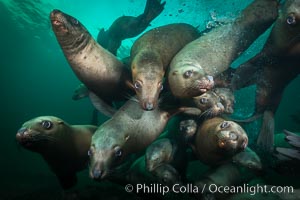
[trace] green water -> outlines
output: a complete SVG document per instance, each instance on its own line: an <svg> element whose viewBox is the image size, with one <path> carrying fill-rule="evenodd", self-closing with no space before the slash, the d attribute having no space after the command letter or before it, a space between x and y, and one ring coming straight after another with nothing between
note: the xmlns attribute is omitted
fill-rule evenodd
<svg viewBox="0 0 300 200"><path fill-rule="evenodd" d="M79 0L75 1L69 0L57 1L21 0L0 0L0 22L1 26L0 41L1 121L0 125L1 131L0 149L1 153L0 177L0 199L11 199L15 197L24 197L22 199L42 199L46 196L39 196L34 193L39 190L51 199L58 197L59 185L55 177L43 160L38 154L19 148L15 141L15 134L24 122L37 116L46 115L58 116L71 124L86 124L90 123L93 108L88 99L73 101L71 97L79 82L69 66L61 50L51 29L49 14L52 9L59 9L79 19L95 38L100 27L108 28L115 19L123 15L138 15L144 10L145 0L105 0L99 1L95 0L89 1ZM167 0L164 12L152 22L151 28L170 23L183 22L198 26L200 30L205 29L206 20L211 20L210 13L215 12L218 18L225 18L232 19L242 9L252 1L250 0L233 0L229 1L213 0ZM284 129L300 132L300 124L291 120L290 115L300 109L299 76L286 89L279 108L275 116L276 124L276 132L280 132ZM253 110L254 90L250 88L236 93L237 101L236 108L241 116L249 116ZM262 45L265 37L262 37L246 54L235 63L236 65L258 52ZM123 51L120 55L129 55L129 49L135 38L123 41ZM80 175L79 185L90 184L94 185L85 172ZM101 186L103 191L116 187L108 183L95 185ZM253 126L248 129L255 132L258 128ZM100 116L100 123L107 119ZM122 188L118 188L121 194L125 193ZM112 195L109 192L106 196ZM180 8L184 12L179 12ZM254 137L256 133L251 133Z"/></svg>

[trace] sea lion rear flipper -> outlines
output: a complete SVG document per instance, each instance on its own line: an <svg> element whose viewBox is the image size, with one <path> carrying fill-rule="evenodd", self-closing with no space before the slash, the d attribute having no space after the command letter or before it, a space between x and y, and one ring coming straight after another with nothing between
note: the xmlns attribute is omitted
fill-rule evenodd
<svg viewBox="0 0 300 200"><path fill-rule="evenodd" d="M290 158L294 158L295 159L300 160L300 154L299 150L297 150L289 148L285 148L277 147L276 150L278 152L281 154Z"/></svg>
<svg viewBox="0 0 300 200"><path fill-rule="evenodd" d="M291 145L297 148L300 148L300 136L292 132L286 130L282 131L285 133L287 142Z"/></svg>
<svg viewBox="0 0 300 200"><path fill-rule="evenodd" d="M116 111L113 107L109 105L96 95L94 93L90 92L89 95L89 97L94 107L100 112L109 117L111 117Z"/></svg>
<svg viewBox="0 0 300 200"><path fill-rule="evenodd" d="M162 2L161 4L161 0L147 0L143 15L144 15L146 20L150 25L150 22L154 19L164 10L164 6L166 2Z"/></svg>
<svg viewBox="0 0 300 200"><path fill-rule="evenodd" d="M272 152L273 151L274 141L274 125L275 127L274 120L274 116L272 112L270 111L265 111L263 115L263 120L262 125L257 141L257 145L263 150L268 152Z"/></svg>
<svg viewBox="0 0 300 200"><path fill-rule="evenodd" d="M77 182L77 178L75 173L71 174L56 174L57 177L63 189L65 190L69 189L74 186Z"/></svg>

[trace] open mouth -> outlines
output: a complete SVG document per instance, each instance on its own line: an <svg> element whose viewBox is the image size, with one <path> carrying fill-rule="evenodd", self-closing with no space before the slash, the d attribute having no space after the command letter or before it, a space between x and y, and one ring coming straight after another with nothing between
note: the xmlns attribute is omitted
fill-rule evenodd
<svg viewBox="0 0 300 200"><path fill-rule="evenodd" d="M198 84L198 89L199 87L200 92L204 93L213 88L214 84L213 77L211 76L207 76L205 77L204 77L199 80L197 80Z"/></svg>
<svg viewBox="0 0 300 200"><path fill-rule="evenodd" d="M52 24L58 26L63 25L61 24L63 23L58 20L52 20Z"/></svg>

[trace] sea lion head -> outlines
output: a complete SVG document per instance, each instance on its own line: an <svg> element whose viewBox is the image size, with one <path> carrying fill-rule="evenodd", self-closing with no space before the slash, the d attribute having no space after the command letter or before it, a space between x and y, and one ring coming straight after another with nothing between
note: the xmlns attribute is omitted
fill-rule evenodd
<svg viewBox="0 0 300 200"><path fill-rule="evenodd" d="M160 93L163 89L163 83L164 71L162 70L163 66L162 62L156 59L158 58L150 52L140 52L135 57L132 62L131 68L132 72L133 85L132 87L135 91L138 99L143 110L149 110L147 111L154 110L158 104L158 100Z"/></svg>
<svg viewBox="0 0 300 200"><path fill-rule="evenodd" d="M119 164L123 161L127 154L127 149L123 149L124 145L129 138L129 136L122 137L107 128L107 126L101 126L95 133L92 138L91 146L88 152L89 158L90 156L90 161L89 174L92 179L103 179L113 173L113 169Z"/></svg>
<svg viewBox="0 0 300 200"><path fill-rule="evenodd" d="M59 10L54 9L50 14L50 18L52 26L52 28L59 42L62 43L62 47L73 45L76 47L80 46L80 44L87 40L88 37L84 37L89 34L85 27L75 18Z"/></svg>
<svg viewBox="0 0 300 200"><path fill-rule="evenodd" d="M203 70L201 68L190 65L188 65L177 69L171 70L168 75L168 82L171 90L174 96L181 98L188 98L198 96L206 92L211 89L214 85L213 77L205 74Z"/></svg>
<svg viewBox="0 0 300 200"><path fill-rule="evenodd" d="M243 150L247 147L248 143L248 138L246 133L241 126L236 123L232 121L225 121L225 120L220 123L217 126L215 131L216 131L217 144L220 150L225 151L227 155L233 155Z"/></svg>
<svg viewBox="0 0 300 200"><path fill-rule="evenodd" d="M219 98L220 102L224 107L224 113L228 114L232 114L234 112L234 108L235 98L233 92L228 88L215 88L211 91L214 92Z"/></svg>
<svg viewBox="0 0 300 200"><path fill-rule="evenodd" d="M199 108L203 113L203 115L207 116L212 117L216 116L222 113L224 113L225 109L225 108L220 99L214 92L210 91L209 91L199 96L195 97L192 98L194 103L198 109Z"/></svg>
<svg viewBox="0 0 300 200"><path fill-rule="evenodd" d="M173 148L173 147L170 140L166 138L162 139L161 139L154 142L147 148L145 156L146 162L146 166L147 170L151 172L153 171L162 164L170 162L172 154Z"/></svg>
<svg viewBox="0 0 300 200"><path fill-rule="evenodd" d="M20 145L29 150L39 152L47 149L45 145L46 145L59 142L59 138L63 138L63 136L66 132L65 129L65 122L62 120L56 117L52 116L42 116L35 118L28 121L23 124L22 126L18 131L16 135L16 139Z"/></svg>
<svg viewBox="0 0 300 200"><path fill-rule="evenodd" d="M180 132L182 133L187 144L191 143L193 141L193 137L194 138L197 131L198 126L196 121L192 119L187 119L189 120L184 120L180 122L179 127Z"/></svg>

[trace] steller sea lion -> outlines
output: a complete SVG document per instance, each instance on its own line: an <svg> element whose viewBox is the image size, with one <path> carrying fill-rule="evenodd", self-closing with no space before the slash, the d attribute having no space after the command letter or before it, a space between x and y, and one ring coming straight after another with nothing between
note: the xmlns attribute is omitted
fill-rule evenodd
<svg viewBox="0 0 300 200"><path fill-rule="evenodd" d="M91 137L98 127L89 125L70 125L61 119L53 116L39 116L41 117L34 118L24 123L17 133L16 136L18 143L28 150L39 153L44 159L52 170L56 175L61 185L64 189L68 189L75 185L77 180L76 173L86 168L89 158L87 153L90 147Z"/></svg>
<svg viewBox="0 0 300 200"><path fill-rule="evenodd" d="M286 0L280 10L279 15L272 29L269 37L261 52L245 63L238 67L232 79L231 84L233 89L236 90L253 84L257 84L256 94L255 110L253 116L259 115L263 113L264 117L260 136L262 138L269 138L273 137L274 131L274 115L279 105L285 88L300 72L299 62L300 52L300 2L293 0ZM269 145L261 146L266 150L272 152L273 148L269 142ZM264 141L258 140L258 143L266 144Z"/></svg>
<svg viewBox="0 0 300 200"><path fill-rule="evenodd" d="M155 28L143 34L140 38L136 40L131 49L130 55L131 59L132 81L131 86L135 91L140 102L141 107L145 110L154 110L157 106L157 102L160 93L163 88L163 80L165 72L173 56L185 45L198 37L199 33L197 29L189 24L179 23L175 24L171 24Z"/></svg>
<svg viewBox="0 0 300 200"><path fill-rule="evenodd" d="M195 142L192 146L194 152L200 161L206 164L213 165L218 165L228 161L230 159L235 155L243 150L247 147L248 143L248 138L246 133L241 126L236 123L232 121L227 121L221 118L216 117L214 118L205 120L198 128L195 138Z"/></svg>
<svg viewBox="0 0 300 200"><path fill-rule="evenodd" d="M151 111L146 111L141 108L137 100L131 97L113 116L113 117L100 126L92 137L90 152L90 177L94 179L102 179L106 177L111 173L113 168L121 164L128 155L142 151L156 139L162 132L171 116L177 113L190 109L192 110L196 108L181 108L170 111L165 111L158 108Z"/></svg>
<svg viewBox="0 0 300 200"><path fill-rule="evenodd" d="M161 0L147 0L145 8L144 13L136 17L130 16L122 16L115 20L108 30L100 29L99 33L97 37L97 42L103 47L109 51L116 56L118 49L121 45L122 40L129 38L135 37L141 33L149 26L151 21L157 17L164 9L165 2L161 3Z"/></svg>
<svg viewBox="0 0 300 200"><path fill-rule="evenodd" d="M220 74L224 71L229 68L230 64L245 50L249 47L254 40L270 27L277 17L277 8L278 2L275 0L256 0L243 10L239 17L235 19L233 23L218 27L212 30L208 33L189 43L174 57L170 65L170 69L168 75L168 80L172 93L179 98L188 98L198 96L212 88L214 84L213 78Z"/></svg>
<svg viewBox="0 0 300 200"><path fill-rule="evenodd" d="M113 100L125 99L124 93L127 93L125 81L130 79L130 72L115 56L100 46L92 37L86 29L77 19L58 10L53 10L50 14L52 28L67 60L69 63L72 69L80 81L93 93L99 98L100 111L107 109Z"/></svg>

